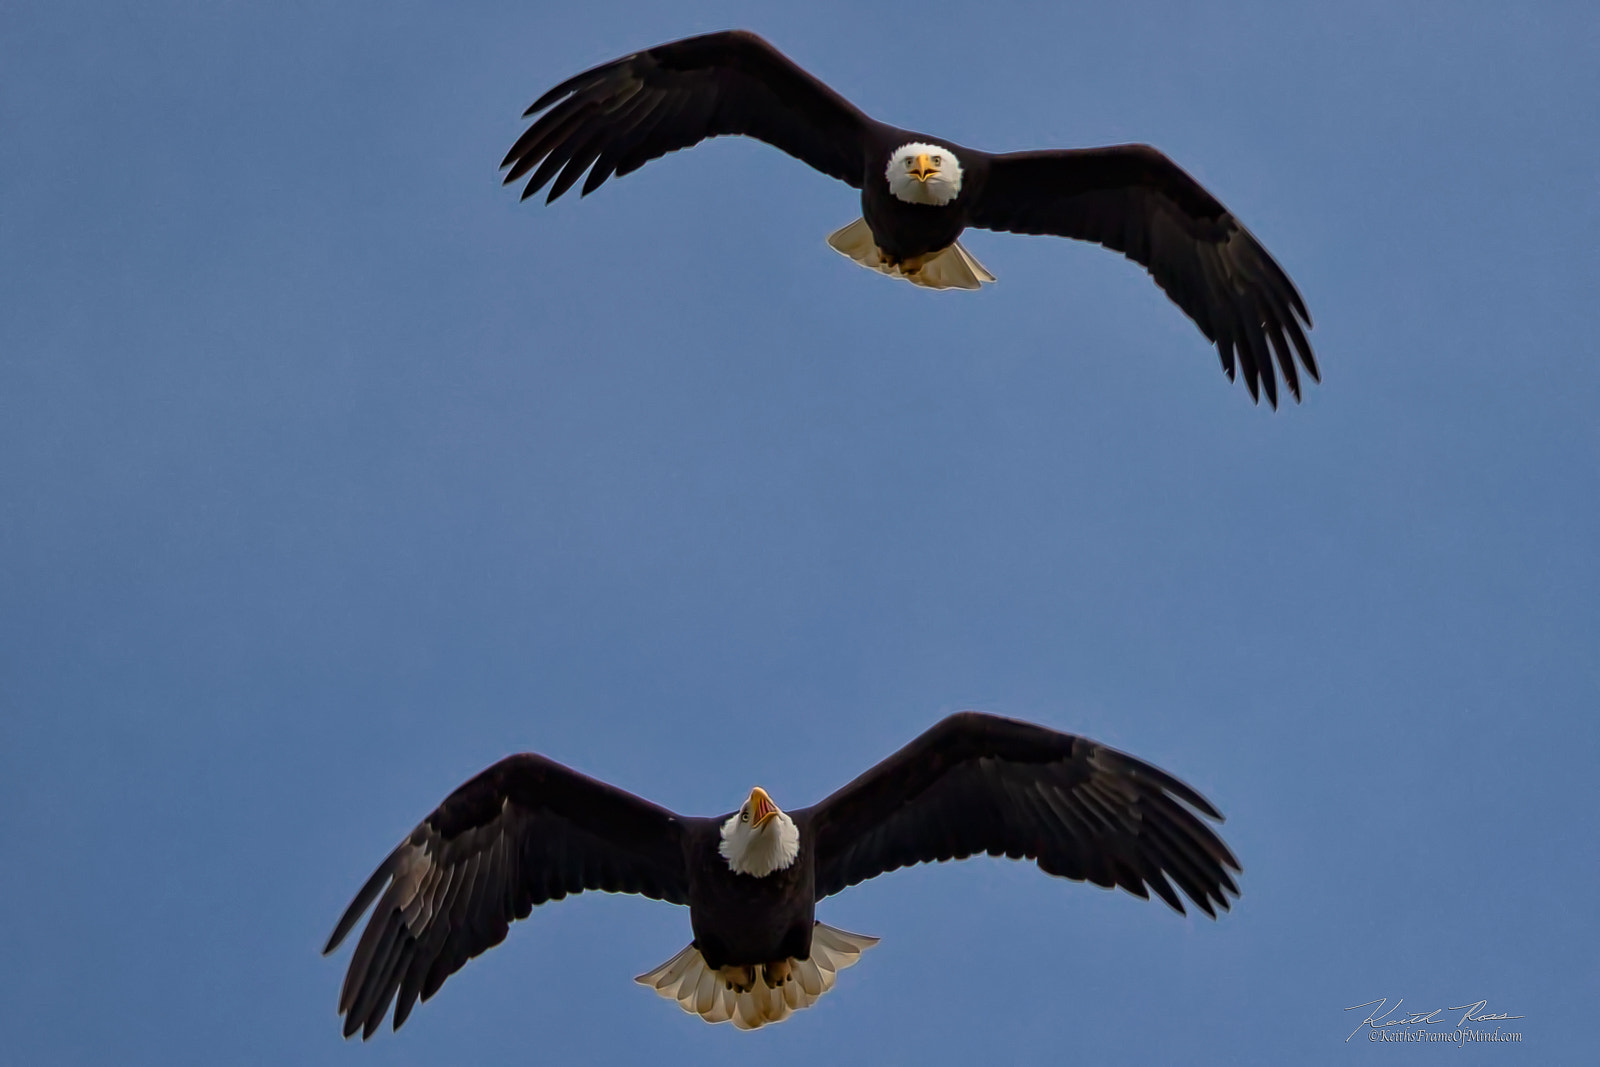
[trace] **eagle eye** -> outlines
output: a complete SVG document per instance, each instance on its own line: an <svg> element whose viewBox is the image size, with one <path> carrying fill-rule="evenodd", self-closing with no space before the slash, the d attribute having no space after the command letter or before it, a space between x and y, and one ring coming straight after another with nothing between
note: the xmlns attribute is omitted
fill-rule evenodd
<svg viewBox="0 0 1600 1067"><path fill-rule="evenodd" d="M932 158L932 162L937 166L942 165L942 155L934 155Z"/></svg>

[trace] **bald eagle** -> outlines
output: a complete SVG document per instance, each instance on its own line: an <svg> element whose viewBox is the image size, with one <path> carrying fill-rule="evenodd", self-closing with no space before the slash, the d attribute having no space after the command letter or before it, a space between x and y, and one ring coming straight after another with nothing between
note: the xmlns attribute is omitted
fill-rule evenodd
<svg viewBox="0 0 1600 1067"><path fill-rule="evenodd" d="M830 246L870 269L926 287L975 289L995 279L956 239L969 226L1016 233L1053 235L1095 242L1141 264L1216 347L1229 379L1239 367L1252 398L1278 402L1273 357L1296 402L1302 394L1295 358L1314 381L1320 376L1306 333L1312 321L1293 283L1257 240L1214 196L1161 152L1144 144L992 155L875 121L760 37L745 31L729 31L688 38L622 57L562 82L534 102L524 117L543 113L512 146L502 163L508 185L531 173L522 194L524 200L554 180L546 202L555 201L588 172L580 193L586 197L613 175L626 175L651 160L717 135L752 136L861 191L862 217L828 237Z"/></svg>
<svg viewBox="0 0 1600 1067"><path fill-rule="evenodd" d="M1239 861L1196 813L1220 822L1223 818L1197 791L1149 764L1084 738L1017 721L967 711L946 719L812 808L785 812L758 786L733 813L710 818L683 817L535 754L508 756L461 786L399 843L355 896L323 950L335 951L373 902L377 904L354 952L338 1000L346 1035L375 1033L393 1001L393 1028L467 961L504 940L510 921L527 917L533 906L586 890L633 893L689 907L693 941L670 960L636 979L701 1018L753 1030L813 1004L878 939L837 929L815 920L816 902L877 874L918 863L989 855L1033 859L1044 872L1148 897L1151 890L1182 915L1177 887L1209 917L1228 908Z"/></svg>

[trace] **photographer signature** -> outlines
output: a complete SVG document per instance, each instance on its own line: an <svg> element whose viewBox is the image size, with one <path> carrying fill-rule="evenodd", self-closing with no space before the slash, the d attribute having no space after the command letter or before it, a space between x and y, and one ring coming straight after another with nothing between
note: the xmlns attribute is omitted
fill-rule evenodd
<svg viewBox="0 0 1600 1067"><path fill-rule="evenodd" d="M1487 1000L1481 1000L1472 1004L1437 1009L1427 1012L1414 1012L1391 1018L1400 1008L1404 998L1397 1000L1393 1007L1384 1012L1387 997L1349 1007L1346 1012L1372 1006L1372 1011L1351 1033L1346 1039L1346 1043L1365 1026L1374 1030L1395 1026L1423 1026L1446 1022L1439 1017L1446 1011L1463 1011L1462 1015L1456 1025L1457 1030L1469 1022L1497 1021L1523 1018L1525 1016L1504 1014L1490 1014L1486 1012Z"/></svg>

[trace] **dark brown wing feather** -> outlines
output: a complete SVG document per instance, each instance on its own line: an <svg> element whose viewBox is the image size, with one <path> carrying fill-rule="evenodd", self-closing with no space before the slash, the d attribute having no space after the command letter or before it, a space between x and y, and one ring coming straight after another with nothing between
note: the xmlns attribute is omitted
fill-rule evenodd
<svg viewBox="0 0 1600 1067"><path fill-rule="evenodd" d="M1269 403L1276 407L1277 389L1272 356L1296 401L1302 396L1295 355L1314 381L1320 376L1306 332L1312 321L1293 283L1257 240L1209 192L1161 152L1142 144L1082 150L1023 152L989 157L989 173L970 211L971 224L988 229L1028 234L1044 234L1094 241L1146 267L1156 282L1216 346L1229 379L1234 378L1236 358L1253 399L1264 389Z"/></svg>
<svg viewBox="0 0 1600 1067"><path fill-rule="evenodd" d="M963 858L983 853L1033 859L1047 873L1124 889L1147 900L1150 889L1181 914L1185 910L1172 881L1207 915L1229 907L1228 894L1239 895L1230 871L1242 870L1230 850L1194 813L1220 821L1222 816L1197 792L1159 769L1092 741L1020 722L971 712L951 716L810 810L818 899L884 872L917 863Z"/></svg>
<svg viewBox="0 0 1600 1067"><path fill-rule="evenodd" d="M339 999L346 1037L360 1030L368 1038L376 1031L393 999L395 1030L401 1026L419 997L428 1000L450 974L506 937L509 922L526 917L533 906L586 890L635 893L680 904L687 903L687 874L683 858L680 821L670 812L536 755L518 755L502 760L457 789L387 857L345 910L323 953L337 949L375 898L378 903L353 955Z"/></svg>
<svg viewBox="0 0 1600 1067"><path fill-rule="evenodd" d="M581 193L586 196L613 174L623 176L653 159L717 135L746 135L773 145L828 175L860 189L864 171L865 131L871 122L853 105L758 36L744 31L727 31L677 41L624 57L573 77L550 90L526 111L527 117L545 111L515 143L503 161L507 185L534 171L522 194L525 200L554 178L547 203L562 195L588 170Z"/></svg>

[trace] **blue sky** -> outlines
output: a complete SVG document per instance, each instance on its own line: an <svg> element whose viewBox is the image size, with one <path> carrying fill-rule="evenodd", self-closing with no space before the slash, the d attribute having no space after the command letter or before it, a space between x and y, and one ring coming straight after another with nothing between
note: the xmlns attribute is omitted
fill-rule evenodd
<svg viewBox="0 0 1600 1067"><path fill-rule="evenodd" d="M1600 382L1591 306L1600 287L1600 14L1586 4L1092 5L690 4L3 5L0 9L0 671L0 1060L19 1063L518 1063L575 1056L634 1062L1000 1061L1338 1062L1379 1057L1342 1008L1385 995L1422 1010L1478 1000L1523 1017L1524 1045L1481 1054L1556 1063L1593 1057L1600 838L1593 768L1600 751ZM505 753L534 749L685 813L724 812L759 782L787 807L811 803L955 709L990 710L1102 739L1180 775L1216 802L1245 869L1239 906L1216 923L993 860L896 872L825 902L819 917L884 939L814 1010L754 1035L703 1025L630 982L688 941L685 910L595 893L540 910L393 1033L347 1045L333 1010L347 956L317 955L340 909L392 844L462 780ZM854 192L755 142L715 141L548 209L500 188L495 168L532 98L567 75L641 46L732 25L757 30L878 118L991 150L1145 141L1166 150L1236 212L1291 273L1310 305L1325 382L1279 413L1252 406L1192 325L1128 262L1087 245L973 232L966 243L1000 281L980 294L923 292L860 271L822 243L860 210Z"/></svg>

